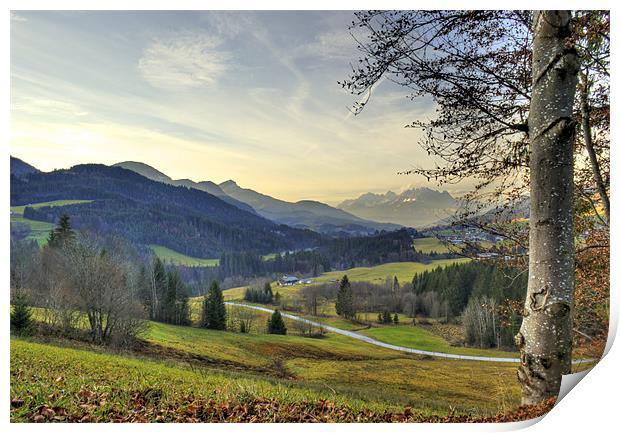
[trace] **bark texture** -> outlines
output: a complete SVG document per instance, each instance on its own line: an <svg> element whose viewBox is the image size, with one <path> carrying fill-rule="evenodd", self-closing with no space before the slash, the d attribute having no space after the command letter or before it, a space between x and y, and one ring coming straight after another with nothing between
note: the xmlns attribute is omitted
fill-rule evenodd
<svg viewBox="0 0 620 433"><path fill-rule="evenodd" d="M534 14L533 69L533 89L528 123L531 151L530 167L531 185L530 190L531 206L530 215L529 272L528 288L524 308L524 318L520 331L515 338L521 353L521 363L517 374L522 387L522 404L536 404L559 394L562 374L570 373L572 341L572 313L574 290L574 253L573 143L576 125L571 116L577 83L578 59L571 37L571 14L567 11L539 11Z"/></svg>

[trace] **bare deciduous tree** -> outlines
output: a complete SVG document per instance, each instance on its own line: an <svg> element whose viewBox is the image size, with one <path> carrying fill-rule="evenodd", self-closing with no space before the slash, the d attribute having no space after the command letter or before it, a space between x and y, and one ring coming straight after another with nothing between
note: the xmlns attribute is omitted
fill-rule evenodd
<svg viewBox="0 0 620 433"><path fill-rule="evenodd" d="M122 257L116 255L116 251L103 248L95 237L88 235L80 234L77 239L63 248L62 253L65 260L67 283L74 292L77 310L85 313L88 319L92 340L97 343L109 341L113 333L120 330L134 332L131 324L140 319L142 308L137 301L137 295L131 282L132 277L128 272L123 263Z"/></svg>

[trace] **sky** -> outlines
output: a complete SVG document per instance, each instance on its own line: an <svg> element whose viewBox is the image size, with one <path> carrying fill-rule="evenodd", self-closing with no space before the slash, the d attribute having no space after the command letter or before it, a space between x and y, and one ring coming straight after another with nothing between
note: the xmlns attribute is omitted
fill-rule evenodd
<svg viewBox="0 0 620 433"><path fill-rule="evenodd" d="M175 12L17 11L11 13L11 154L45 171L86 163L110 164L128 160L144 162L176 179L210 180L218 183L232 179L242 186L290 201L313 199L333 204L369 192L399 191L412 186L433 186L420 177L399 175L398 171L434 165L418 144L419 131L404 127L408 122L433 116L434 108L430 100L407 100L405 90L385 79L373 91L371 102L358 117L348 110L360 97L344 91L336 82L347 78L360 53L348 27L353 18L352 12L319 11L303 12Z"/></svg>

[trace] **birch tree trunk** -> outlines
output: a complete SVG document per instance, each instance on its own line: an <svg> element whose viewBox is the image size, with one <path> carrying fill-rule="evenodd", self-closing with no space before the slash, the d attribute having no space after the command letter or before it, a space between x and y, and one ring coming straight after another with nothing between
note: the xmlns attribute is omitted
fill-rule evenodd
<svg viewBox="0 0 620 433"><path fill-rule="evenodd" d="M571 117L577 82L578 62L576 51L571 40L571 14L567 11L537 11L534 15L533 65L532 69L533 89L528 123L531 149L530 166L530 211L529 278L522 325L515 341L521 352L521 363L518 370L518 378L522 385L522 404L535 404L559 394L562 374L570 373L572 341L572 311L574 291L574 253L573 142L576 125Z"/></svg>

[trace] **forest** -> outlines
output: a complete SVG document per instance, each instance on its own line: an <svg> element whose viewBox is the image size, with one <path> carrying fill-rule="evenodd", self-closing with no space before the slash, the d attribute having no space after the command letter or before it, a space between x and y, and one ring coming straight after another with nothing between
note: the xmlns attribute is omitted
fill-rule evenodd
<svg viewBox="0 0 620 433"><path fill-rule="evenodd" d="M266 254L276 251L312 247L322 239L321 235L311 231L276 224L255 214L235 207L204 191L155 182L126 169L93 164L89 164L47 173L31 173L20 177L11 176L11 205L27 204L69 198L74 199L95 200L90 203L69 206L64 209L51 207L25 208L23 217L40 221L55 222L65 212L70 214L74 227L89 229L122 237L139 244L159 244L188 255L207 258L217 257L225 251L251 250Z"/></svg>

